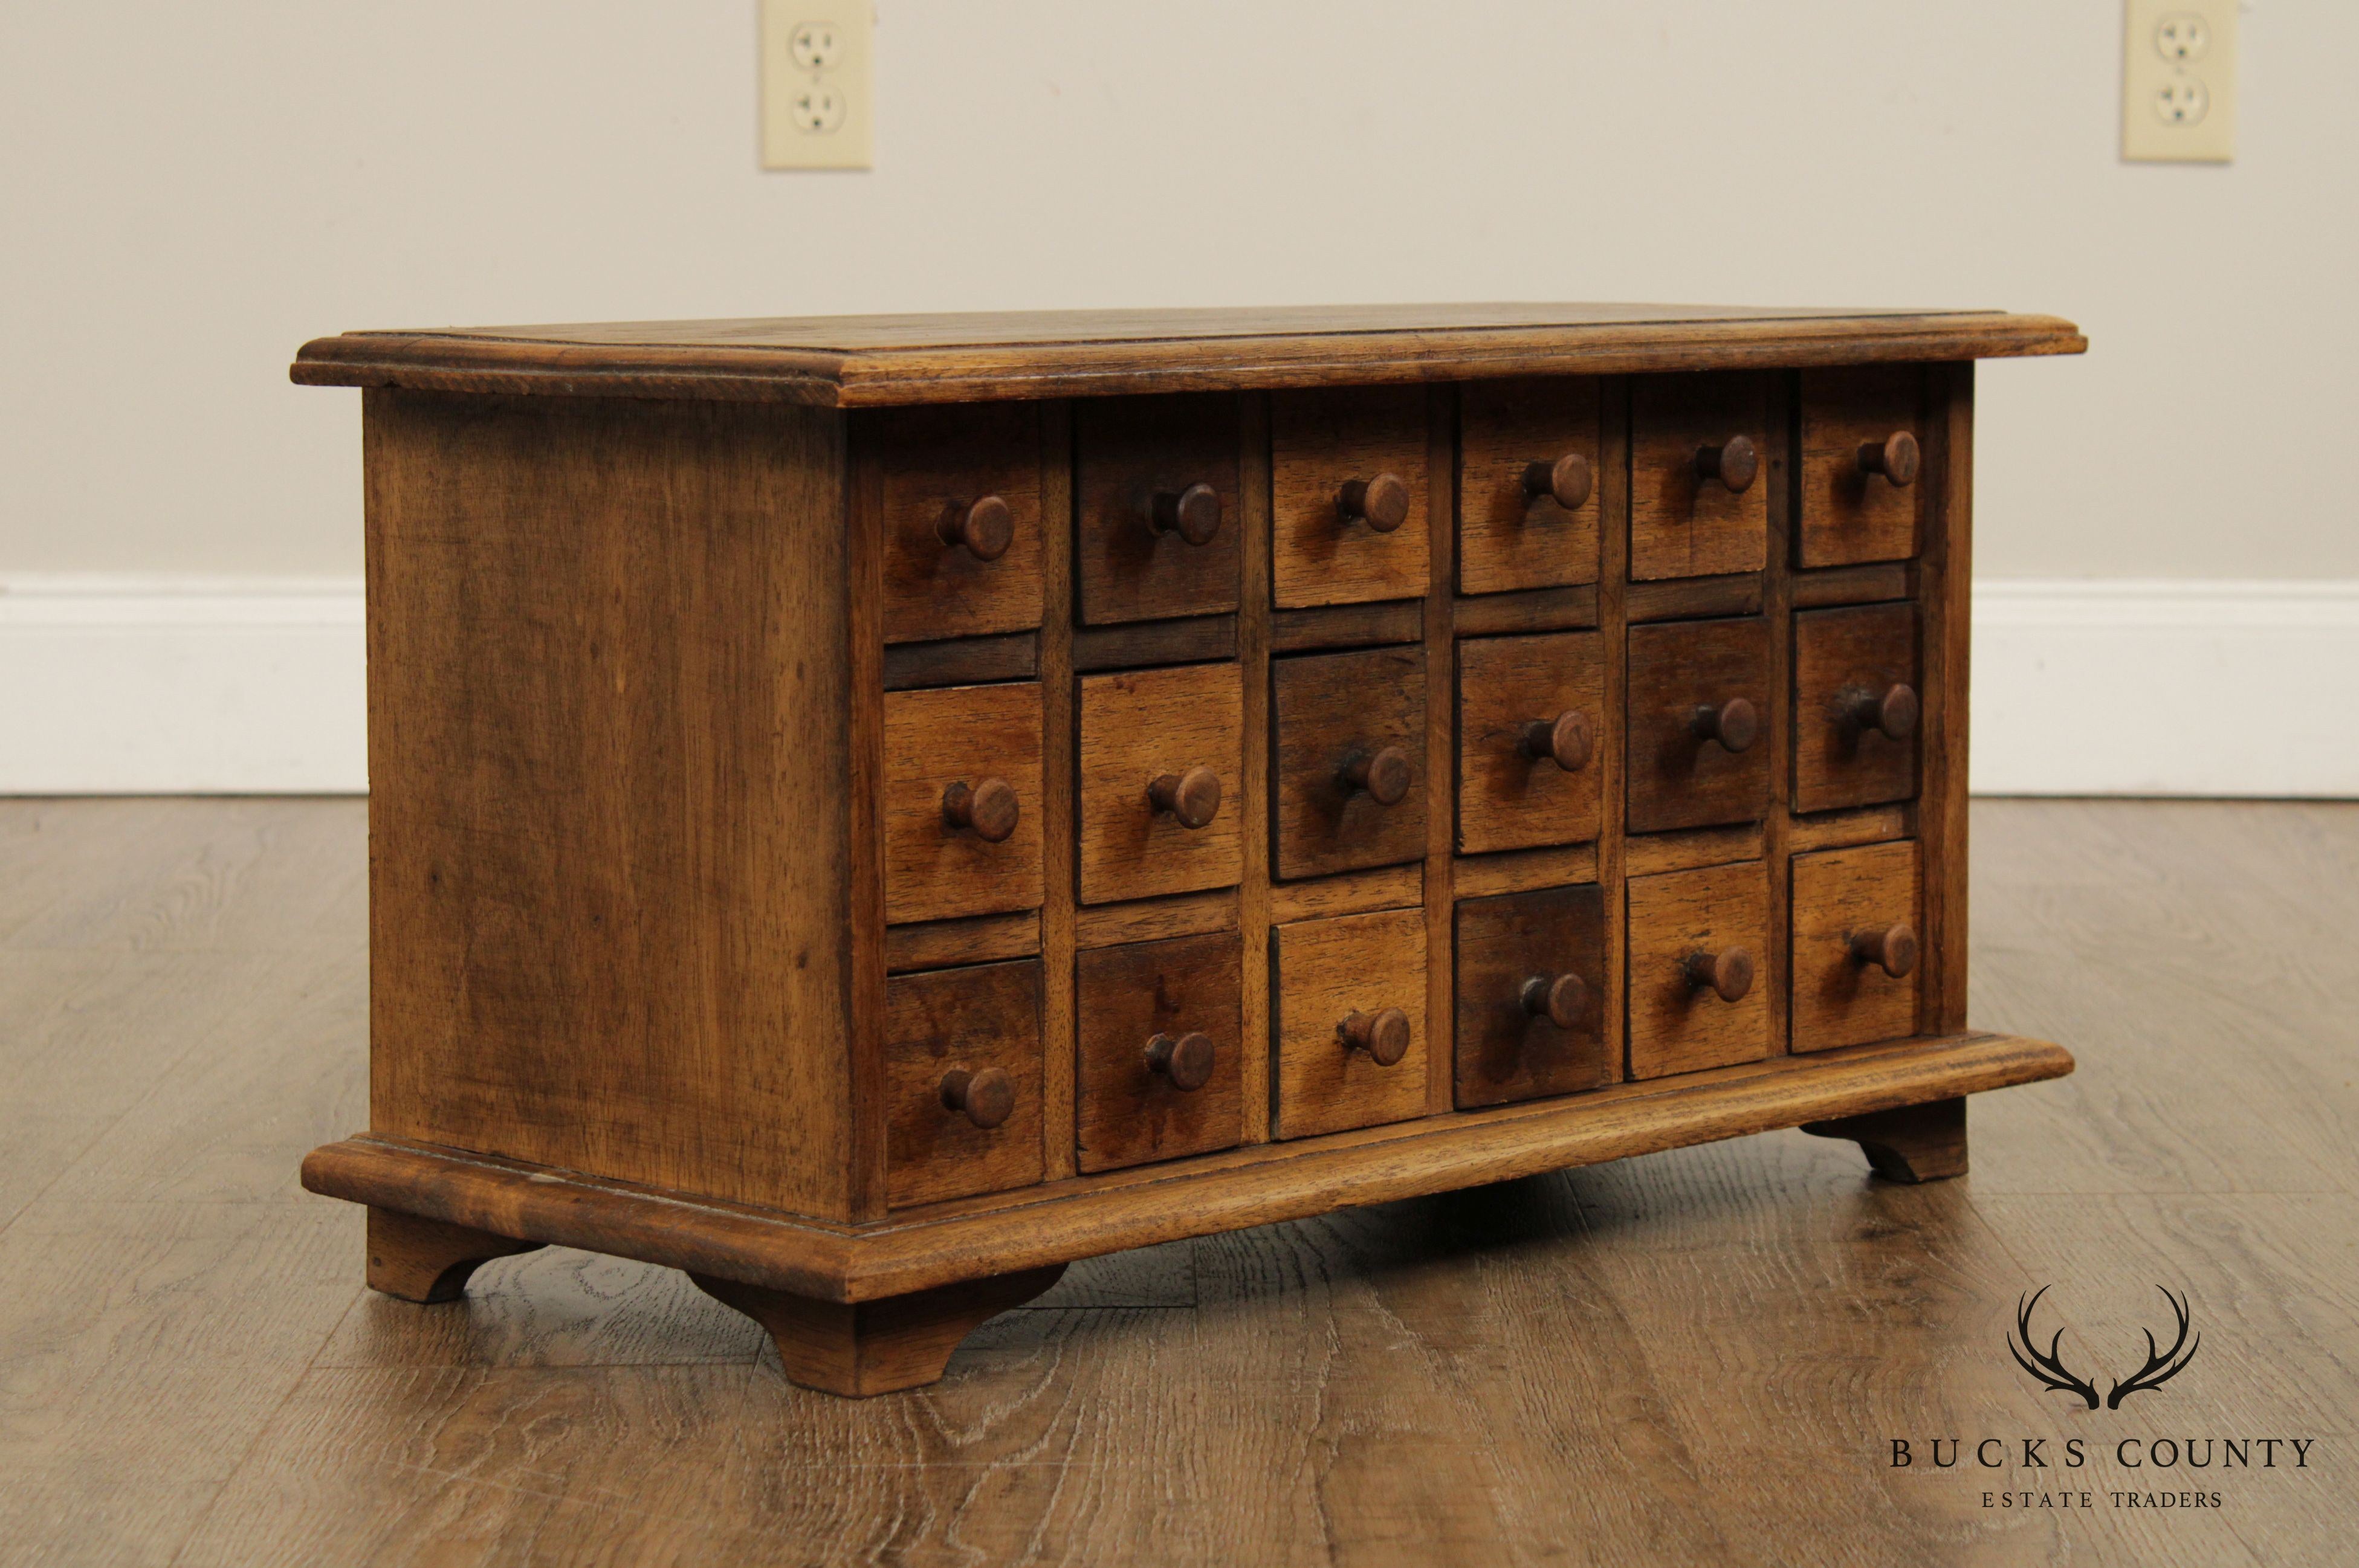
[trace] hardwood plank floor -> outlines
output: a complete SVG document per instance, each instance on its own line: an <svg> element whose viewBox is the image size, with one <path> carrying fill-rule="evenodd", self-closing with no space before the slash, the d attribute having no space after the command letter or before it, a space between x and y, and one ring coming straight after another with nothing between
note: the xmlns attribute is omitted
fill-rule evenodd
<svg viewBox="0 0 2359 1568"><path fill-rule="evenodd" d="M419 1309L361 1290L359 1213L299 1193L293 1171L305 1150L365 1123L365 821L357 801L0 801L0 1563L2343 1563L2359 1516L2359 806L1985 802L1974 806L1974 1022L2065 1041L2082 1058L2077 1076L1976 1101L1973 1175L1921 1189L1871 1183L1852 1146L1784 1133L1100 1260L974 1336L937 1389L853 1404L792 1389L759 1331L666 1271L554 1249L487 1265L462 1305ZM2187 1292L2201 1345L2185 1375L2111 1411L2033 1387L2003 1349L2020 1298L2045 1284L2039 1328L2084 1375L2125 1378L2169 1313L2155 1287ZM2123 1440L2308 1439L2303 1467L2127 1469ZM1984 1506L2008 1490L2092 1495L2089 1509ZM2220 1498L2219 1506L2114 1507L2121 1491ZM1933 1464L1933 1439L1965 1441L1955 1466ZM2005 1465L1974 1463L1982 1438L2004 1439ZM2089 1443L2084 1468L2060 1467L2071 1437Z"/></svg>

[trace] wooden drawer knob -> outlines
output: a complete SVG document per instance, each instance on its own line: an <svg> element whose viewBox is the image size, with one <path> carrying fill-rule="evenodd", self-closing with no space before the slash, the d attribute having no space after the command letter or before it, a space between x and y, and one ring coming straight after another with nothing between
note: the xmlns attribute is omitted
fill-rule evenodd
<svg viewBox="0 0 2359 1568"><path fill-rule="evenodd" d="M1895 488L1909 485L1918 475L1921 460L1920 448L1912 433L1903 430L1889 435L1884 441L1863 443L1857 454L1858 468L1864 474L1883 474Z"/></svg>
<svg viewBox="0 0 2359 1568"><path fill-rule="evenodd" d="M1717 481L1732 492L1744 492L1754 481L1758 472L1758 452L1749 438L1738 434L1721 445L1699 447L1694 461L1695 470L1700 479Z"/></svg>
<svg viewBox="0 0 2359 1568"><path fill-rule="evenodd" d="M1723 1000L1733 1004L1749 994L1755 977L1755 960L1743 947L1730 947L1718 953L1701 952L1692 953L1683 963L1683 976L1689 987L1697 989L1710 989Z"/></svg>
<svg viewBox="0 0 2359 1568"><path fill-rule="evenodd" d="M1013 535L1013 513L1002 497L987 494L969 503L948 503L937 524L937 534L947 546L962 546L979 559L988 561L998 559L1011 546Z"/></svg>
<svg viewBox="0 0 2359 1568"><path fill-rule="evenodd" d="M1364 521L1375 532L1387 534L1397 529L1407 520L1410 506L1410 493L1406 481L1391 472L1380 472L1369 480L1348 480L1338 492L1337 507L1344 521Z"/></svg>
<svg viewBox="0 0 2359 1568"><path fill-rule="evenodd" d="M1576 510L1589 499L1594 486L1592 466L1582 453L1567 453L1551 462L1533 461L1526 467L1521 484L1527 501L1551 498L1566 511Z"/></svg>
<svg viewBox="0 0 2359 1568"><path fill-rule="evenodd" d="M1408 754L1398 746L1386 746L1375 751L1353 752L1339 772L1339 779L1350 789L1364 792L1380 806L1391 806L1406 797L1413 782L1413 772Z"/></svg>
<svg viewBox="0 0 2359 1568"><path fill-rule="evenodd" d="M997 1068L987 1068L976 1073L962 1068L951 1070L940 1079L940 1093L943 1106L951 1111L962 1113L974 1127L986 1130L996 1128L1007 1120L1015 1107L1015 1088L1006 1072Z"/></svg>
<svg viewBox="0 0 2359 1568"><path fill-rule="evenodd" d="M987 777L972 786L962 780L949 785L944 794L942 806L944 819L951 827L969 829L985 842L996 843L1006 840L1016 830L1021 812L1014 787L1000 778Z"/></svg>
<svg viewBox="0 0 2359 1568"><path fill-rule="evenodd" d="M1579 1026L1586 1003L1586 986L1579 976L1569 972L1549 977L1527 978L1520 990L1520 1002L1527 1014L1546 1018L1558 1028L1570 1030Z"/></svg>
<svg viewBox="0 0 2359 1568"><path fill-rule="evenodd" d="M1919 956L1919 941L1911 926L1903 922L1882 928L1854 933L1849 940L1849 953L1855 962L1878 966L1892 979L1901 979L1914 970Z"/></svg>
<svg viewBox="0 0 2359 1568"><path fill-rule="evenodd" d="M1699 740L1717 742L1731 753L1741 753L1749 749L1758 738L1759 723L1757 709L1747 698L1736 697L1717 706L1702 705L1694 709L1691 729Z"/></svg>
<svg viewBox="0 0 2359 1568"><path fill-rule="evenodd" d="M1551 719L1527 720L1522 727L1518 751L1530 759L1553 761L1563 772L1577 772L1587 765L1594 752L1594 730L1586 714L1569 709Z"/></svg>
<svg viewBox="0 0 2359 1568"><path fill-rule="evenodd" d="M1411 1043L1411 1022L1401 1009L1389 1007L1373 1013L1353 1011L1337 1025L1337 1036L1347 1049L1364 1050L1380 1066L1393 1066L1405 1056Z"/></svg>
<svg viewBox="0 0 2359 1568"><path fill-rule="evenodd" d="M1920 718L1920 703L1915 688L1904 683L1896 683L1880 693L1868 688L1854 687L1845 690L1843 717L1850 725L1864 730L1875 730L1897 741L1911 736Z"/></svg>
<svg viewBox="0 0 2359 1568"><path fill-rule="evenodd" d="M1183 827L1192 829L1204 827L1215 818L1223 790L1218 774L1208 767L1195 766L1180 773L1165 773L1155 778L1148 786L1149 800L1157 813L1170 813Z"/></svg>
<svg viewBox="0 0 2359 1568"><path fill-rule="evenodd" d="M1209 1082L1215 1064L1216 1047L1209 1036L1197 1031L1176 1036L1158 1033L1147 1043L1146 1056L1149 1070L1168 1080L1173 1087L1184 1092L1194 1092Z"/></svg>
<svg viewBox="0 0 2359 1568"><path fill-rule="evenodd" d="M1177 492L1157 492L1150 497L1147 510L1147 521L1157 535L1176 533L1191 546L1211 543L1220 530L1223 510L1219 494L1212 485L1197 481Z"/></svg>

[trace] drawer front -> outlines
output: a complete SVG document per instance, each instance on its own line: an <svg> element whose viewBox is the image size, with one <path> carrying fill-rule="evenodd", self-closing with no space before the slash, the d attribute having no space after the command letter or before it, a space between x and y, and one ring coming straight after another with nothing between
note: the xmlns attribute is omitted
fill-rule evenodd
<svg viewBox="0 0 2359 1568"><path fill-rule="evenodd" d="M1037 405L1015 404L886 411L870 416L882 466L886 638L889 643L1028 630L1040 624L1043 612L1040 439Z"/></svg>
<svg viewBox="0 0 2359 1568"><path fill-rule="evenodd" d="M1078 1039L1077 1083L1078 1167L1084 1173L1231 1148L1242 1138L1241 937L1228 932L1084 951L1077 958Z"/></svg>
<svg viewBox="0 0 2359 1568"><path fill-rule="evenodd" d="M1767 564L1767 497L1773 482L1767 376L1749 373L1641 377L1634 385L1630 577L1642 580L1757 571Z"/></svg>
<svg viewBox="0 0 2359 1568"><path fill-rule="evenodd" d="M1426 391L1420 386L1401 386L1277 393L1271 396L1273 582L1276 604L1282 609L1422 597L1428 588L1429 547Z"/></svg>
<svg viewBox="0 0 2359 1568"><path fill-rule="evenodd" d="M1471 383L1462 388L1459 465L1460 545L1457 563L1460 592L1470 594L1594 583L1599 578L1600 392L1594 379L1563 378Z"/></svg>
<svg viewBox="0 0 2359 1568"><path fill-rule="evenodd" d="M1468 640L1459 644L1458 849L1476 852L1589 841L1601 832L1603 766L1599 755L1604 734L1603 635L1588 632Z"/></svg>
<svg viewBox="0 0 2359 1568"><path fill-rule="evenodd" d="M1455 1104L1467 1108L1592 1089L1613 1080L1603 1035L1603 1001L1606 983L1603 890L1595 883L1461 902L1456 907Z"/></svg>
<svg viewBox="0 0 2359 1568"><path fill-rule="evenodd" d="M1915 842L1902 841L1797 856L1791 866L1791 1049L1807 1052L1913 1035L1917 1030L1921 932L1919 855Z"/></svg>
<svg viewBox="0 0 2359 1568"><path fill-rule="evenodd" d="M1273 930L1277 1085L1273 1135L1288 1139L1402 1120L1423 1114L1427 1095L1426 935L1422 911L1400 910L1295 923Z"/></svg>
<svg viewBox="0 0 2359 1568"><path fill-rule="evenodd" d="M1041 1180L1040 964L1026 960L893 977L886 984L886 1056L887 1202L895 1207L1028 1185Z"/></svg>
<svg viewBox="0 0 2359 1568"><path fill-rule="evenodd" d="M1039 684L1027 682L885 694L885 852L887 920L910 922L1034 908L1042 903L1042 708Z"/></svg>
<svg viewBox="0 0 2359 1568"><path fill-rule="evenodd" d="M1630 1064L1632 1077L1644 1079L1765 1059L1769 1051L1768 974L1769 892L1765 863L1750 862L1633 879L1627 887Z"/></svg>
<svg viewBox="0 0 2359 1568"><path fill-rule="evenodd" d="M1239 666L1223 663L1087 676L1081 683L1080 808L1080 897L1091 903L1236 885L1243 878L1243 842L1238 795L1242 762L1243 694Z"/></svg>
<svg viewBox="0 0 2359 1568"><path fill-rule="evenodd" d="M1916 366L1870 366L1805 372L1802 376L1802 500L1798 536L1799 564L1810 568L1909 558L1916 553L1925 484L1921 460L1925 431L1923 373Z"/></svg>
<svg viewBox="0 0 2359 1568"><path fill-rule="evenodd" d="M1084 400L1076 406L1078 457L1076 564L1080 617L1090 625L1234 611L1238 602L1240 511L1239 401L1229 395L1180 395Z"/></svg>
<svg viewBox="0 0 2359 1568"><path fill-rule="evenodd" d="M1425 853L1426 771L1425 658L1421 647L1396 647L1280 659L1273 664L1274 781L1271 791L1277 876L1291 879L1419 860Z"/></svg>
<svg viewBox="0 0 2359 1568"><path fill-rule="evenodd" d="M1768 726L1772 721L1767 623L1757 616L1738 619L1640 625L1628 631L1627 758L1628 827L1633 833L1760 820L1769 801Z"/></svg>
<svg viewBox="0 0 2359 1568"><path fill-rule="evenodd" d="M1917 794L1921 685L1918 608L1910 601L1797 612L1795 619L1794 671L1794 809L1807 813L1909 799Z"/></svg>

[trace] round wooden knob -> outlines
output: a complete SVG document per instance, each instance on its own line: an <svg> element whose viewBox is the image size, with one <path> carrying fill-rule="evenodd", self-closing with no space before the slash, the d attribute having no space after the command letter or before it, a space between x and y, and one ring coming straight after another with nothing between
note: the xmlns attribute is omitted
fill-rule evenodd
<svg viewBox="0 0 2359 1568"><path fill-rule="evenodd" d="M1194 1092L1209 1082L1215 1064L1216 1047L1211 1038L1201 1032L1190 1032L1176 1037L1159 1033L1148 1041L1145 1054L1149 1069L1183 1092Z"/></svg>
<svg viewBox="0 0 2359 1568"><path fill-rule="evenodd" d="M999 843L1011 836L1018 824L1020 810L1015 789L1005 780L988 776L972 786L962 780L953 784L945 790L942 806L944 820L952 827L969 829L985 842Z"/></svg>
<svg viewBox="0 0 2359 1568"><path fill-rule="evenodd" d="M1218 493L1212 485L1197 481L1178 492L1157 492L1151 496L1147 509L1148 521L1156 535L1176 533L1190 546L1204 546L1217 535L1222 520L1222 503Z"/></svg>
<svg viewBox="0 0 2359 1568"><path fill-rule="evenodd" d="M1156 812L1171 814L1183 827L1192 829L1204 827L1215 818L1223 793L1219 774L1208 767L1195 766L1180 773L1165 773L1155 778L1148 786L1149 798Z"/></svg>
<svg viewBox="0 0 2359 1568"><path fill-rule="evenodd" d="M1920 703L1915 689L1905 683L1896 683L1880 693L1867 688L1851 688L1846 694L1845 719L1858 729L1875 730L1895 740L1905 739L1914 732L1920 716Z"/></svg>
<svg viewBox="0 0 2359 1568"><path fill-rule="evenodd" d="M1881 442L1864 443L1859 449L1857 461L1862 473L1884 475L1895 488L1905 487L1912 482L1919 471L1921 454L1918 441L1912 433L1905 430L1892 433Z"/></svg>
<svg viewBox="0 0 2359 1568"><path fill-rule="evenodd" d="M1551 497L1564 510L1575 510L1586 503L1593 489L1593 467L1583 454L1567 453L1551 462L1535 460L1527 466L1521 481L1527 501Z"/></svg>
<svg viewBox="0 0 2359 1568"><path fill-rule="evenodd" d="M1380 472L1369 480L1348 480L1340 489L1337 500L1339 513L1346 520L1364 521L1370 528L1381 534L1395 531L1408 519L1411 497L1406 481L1390 472Z"/></svg>
<svg viewBox="0 0 2359 1568"><path fill-rule="evenodd" d="M1901 979L1914 970L1919 956L1919 939L1909 924L1898 923L1883 928L1855 933L1850 937L1849 951L1854 961L1878 966L1892 979Z"/></svg>
<svg viewBox="0 0 2359 1568"><path fill-rule="evenodd" d="M1683 974L1690 989L1709 989L1724 1000L1733 1003L1748 995L1755 979L1755 960L1743 947L1730 947L1718 953L1696 952L1684 960Z"/></svg>
<svg viewBox="0 0 2359 1568"><path fill-rule="evenodd" d="M1699 447L1695 460L1695 470L1700 479L1719 481L1731 492L1743 492L1753 483L1758 472L1758 455L1756 448L1749 438L1738 434L1719 446Z"/></svg>
<svg viewBox="0 0 2359 1568"><path fill-rule="evenodd" d="M940 1093L945 1108L963 1114L974 1127L988 1130L1006 1122L1015 1107L1015 1088L1007 1074L997 1067L973 1072L962 1068L949 1071L940 1081Z"/></svg>
<svg viewBox="0 0 2359 1568"><path fill-rule="evenodd" d="M969 503L948 503L937 525L937 533L945 545L953 547L962 546L984 562L996 559L1009 549L1013 536L1012 511L1001 497L987 494Z"/></svg>
<svg viewBox="0 0 2359 1568"><path fill-rule="evenodd" d="M1364 791L1380 806L1391 806L1405 798L1413 782L1412 767L1407 753L1397 746L1387 746L1373 752L1355 752L1345 763L1338 775L1350 789Z"/></svg>
<svg viewBox="0 0 2359 1568"><path fill-rule="evenodd" d="M1546 1018L1558 1028L1571 1030L1580 1024L1586 1001L1586 986L1579 976L1569 972L1549 977L1536 977L1526 979L1519 993L1523 1011L1533 1016Z"/></svg>
<svg viewBox="0 0 2359 1568"><path fill-rule="evenodd" d="M1576 772L1586 766L1594 751L1594 730L1585 713L1569 709L1551 719L1534 719L1522 724L1518 750L1530 759L1553 761L1562 771Z"/></svg>
<svg viewBox="0 0 2359 1568"><path fill-rule="evenodd" d="M1758 738L1759 721L1756 708L1747 698L1736 697L1717 706L1701 705L1693 711L1692 730L1700 740L1715 741L1732 753L1741 753L1750 748Z"/></svg>
<svg viewBox="0 0 2359 1568"><path fill-rule="evenodd" d="M1411 1022L1401 1009L1389 1007L1373 1013L1353 1011L1337 1026L1338 1036L1347 1049L1364 1050L1378 1065L1392 1066L1404 1058L1411 1043Z"/></svg>

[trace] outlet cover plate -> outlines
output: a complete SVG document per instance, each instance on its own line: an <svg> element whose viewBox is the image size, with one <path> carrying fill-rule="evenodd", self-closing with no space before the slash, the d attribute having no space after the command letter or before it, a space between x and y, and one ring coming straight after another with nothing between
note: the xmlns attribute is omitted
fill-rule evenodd
<svg viewBox="0 0 2359 1568"><path fill-rule="evenodd" d="M2238 0L2125 0L2122 157L2127 161L2225 163L2234 159L2237 110Z"/></svg>
<svg viewBox="0 0 2359 1568"><path fill-rule="evenodd" d="M873 55L874 15L872 0L762 0L758 42L761 82L760 156L765 169L866 169L873 167L874 117Z"/></svg>

